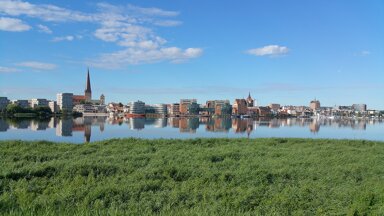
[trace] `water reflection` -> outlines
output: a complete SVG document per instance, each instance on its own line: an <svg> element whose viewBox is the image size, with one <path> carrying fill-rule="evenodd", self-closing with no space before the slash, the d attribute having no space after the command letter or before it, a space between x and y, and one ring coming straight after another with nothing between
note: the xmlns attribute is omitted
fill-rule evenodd
<svg viewBox="0 0 384 216"><path fill-rule="evenodd" d="M101 134L106 130L106 126L109 125L108 130L113 130L114 126L119 126L126 125L128 130L134 130L139 131L143 130L147 127L155 130L163 128L178 129L179 133L193 134L200 133L203 131L221 134L226 133L245 134L249 137L259 129L262 128L274 130L273 129L294 127L303 128L308 128L307 133L312 134L318 134L321 128L331 128L335 129L346 128L363 131L367 130L367 125L375 125L382 124L384 121L377 119L307 119L303 118L271 119L262 118L256 119L222 118L146 118L113 118L105 117L95 117L65 118L61 119L53 118L43 120L31 119L8 119L0 118L0 132L5 132L17 129L17 130L28 129L32 131L43 131L49 129L54 129L57 137L70 137L79 132L84 134L84 142L91 142L92 130L97 130L95 134ZM120 137L125 137L124 133L120 133L114 136L111 135L107 138ZM171 139L178 136L170 135ZM144 134L142 138L146 138Z"/></svg>

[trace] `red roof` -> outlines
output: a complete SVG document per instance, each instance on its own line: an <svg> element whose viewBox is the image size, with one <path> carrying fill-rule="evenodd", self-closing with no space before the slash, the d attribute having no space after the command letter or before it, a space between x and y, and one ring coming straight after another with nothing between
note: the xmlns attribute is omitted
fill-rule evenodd
<svg viewBox="0 0 384 216"><path fill-rule="evenodd" d="M73 100L84 100L87 98L83 95L73 95Z"/></svg>

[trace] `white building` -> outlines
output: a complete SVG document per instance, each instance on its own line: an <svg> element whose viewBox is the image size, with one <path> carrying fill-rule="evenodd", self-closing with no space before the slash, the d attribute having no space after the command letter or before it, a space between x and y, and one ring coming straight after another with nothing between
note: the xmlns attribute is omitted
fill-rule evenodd
<svg viewBox="0 0 384 216"><path fill-rule="evenodd" d="M170 115L175 115L173 116L180 115L180 104L178 103L172 103L174 104L170 104L168 112Z"/></svg>
<svg viewBox="0 0 384 216"><path fill-rule="evenodd" d="M58 112L58 106L56 101L49 101L48 105L49 105L50 110L51 108L51 112L55 113Z"/></svg>
<svg viewBox="0 0 384 216"><path fill-rule="evenodd" d="M92 106L94 105L88 104L78 104L73 107L73 111L83 113L91 113L95 111L94 107Z"/></svg>
<svg viewBox="0 0 384 216"><path fill-rule="evenodd" d="M57 94L57 104L60 110L72 111L73 107L73 94L71 93L61 93Z"/></svg>
<svg viewBox="0 0 384 216"><path fill-rule="evenodd" d="M367 105L365 104L353 104L352 107L354 111L361 112L366 112L367 110Z"/></svg>
<svg viewBox="0 0 384 216"><path fill-rule="evenodd" d="M33 109L34 108L38 106L47 106L48 108L48 100L46 99L39 99L33 98L35 99L31 99L30 101L30 105Z"/></svg>

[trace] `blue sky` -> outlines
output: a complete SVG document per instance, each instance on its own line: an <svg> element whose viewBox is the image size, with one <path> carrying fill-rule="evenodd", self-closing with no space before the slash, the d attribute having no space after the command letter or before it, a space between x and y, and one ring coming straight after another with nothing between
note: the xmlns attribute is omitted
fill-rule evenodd
<svg viewBox="0 0 384 216"><path fill-rule="evenodd" d="M318 98L323 106L348 105L355 103L367 103L370 109L384 109L384 2L380 0L290 1L277 0L211 1L164 0L118 1L22 1L0 0L0 95L14 99L43 98L54 99L57 92L83 93L87 66L90 70L94 98L104 93L108 101L120 101L124 103L140 99L150 104L176 102L181 98L196 98L200 104L210 99L226 99L245 98L249 90L260 106L278 102L283 105L307 105L311 99Z"/></svg>

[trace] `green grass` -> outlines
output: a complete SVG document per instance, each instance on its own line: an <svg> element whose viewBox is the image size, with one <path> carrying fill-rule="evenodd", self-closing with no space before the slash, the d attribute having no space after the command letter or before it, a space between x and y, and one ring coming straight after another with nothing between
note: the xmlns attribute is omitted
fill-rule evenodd
<svg viewBox="0 0 384 216"><path fill-rule="evenodd" d="M0 141L0 215L26 214L31 215L146 215L150 214L173 215L384 215L384 142L337 140L303 139L276 139L223 139L159 140L117 139L80 145L51 143L47 142Z"/></svg>

